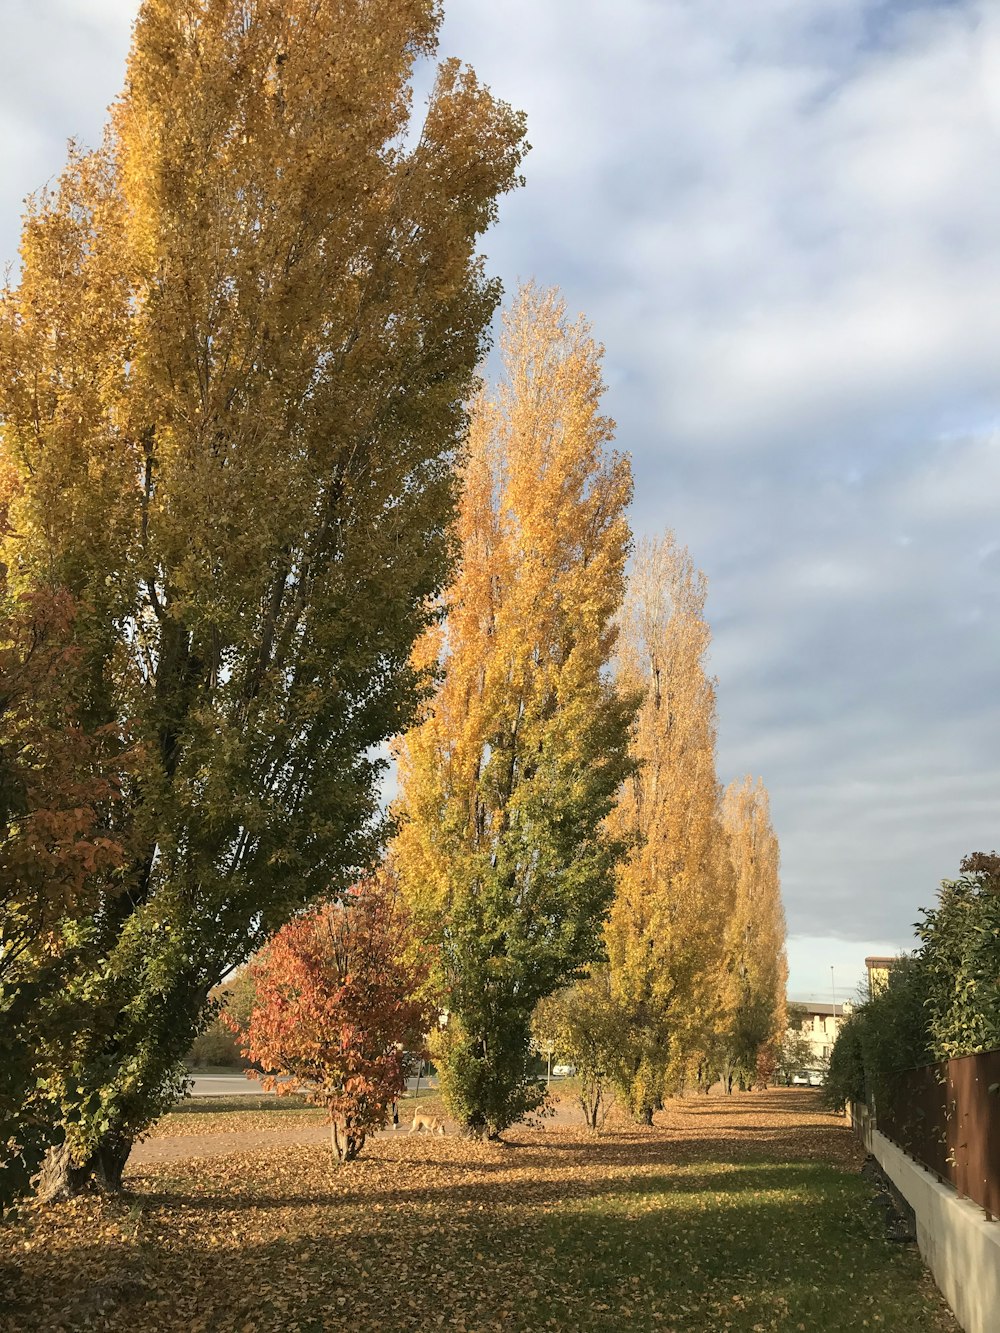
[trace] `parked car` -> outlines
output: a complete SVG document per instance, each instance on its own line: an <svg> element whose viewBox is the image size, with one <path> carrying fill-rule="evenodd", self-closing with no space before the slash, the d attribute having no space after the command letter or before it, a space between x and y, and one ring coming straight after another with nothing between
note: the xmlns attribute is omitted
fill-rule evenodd
<svg viewBox="0 0 1000 1333"><path fill-rule="evenodd" d="M817 1070L802 1070L792 1076L792 1084L798 1086L812 1086L810 1087L822 1086L823 1080L821 1072Z"/></svg>
<svg viewBox="0 0 1000 1333"><path fill-rule="evenodd" d="M556 1077L571 1076L575 1076L577 1070L575 1066L567 1064L559 1064L552 1067L552 1075Z"/></svg>

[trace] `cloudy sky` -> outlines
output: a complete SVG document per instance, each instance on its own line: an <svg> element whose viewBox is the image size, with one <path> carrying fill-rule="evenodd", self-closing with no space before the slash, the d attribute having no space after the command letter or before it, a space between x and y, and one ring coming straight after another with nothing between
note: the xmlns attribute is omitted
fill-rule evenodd
<svg viewBox="0 0 1000 1333"><path fill-rule="evenodd" d="M572 309L585 310L606 347L609 406L636 467L636 530L674 529L709 576L714 670L719 679L721 778L761 773L770 790L782 852L793 995L829 999L831 965L839 999L854 990L866 953L906 948L917 912L966 852L1000 842L1000 10L982 0L447 0L443 50L471 61L493 89L529 114L528 188L509 201L486 250L511 291L520 277L561 285ZM134 0L5 0L5 76L0 86L0 262L15 258L21 197L58 172L69 135L93 144L121 76Z"/></svg>

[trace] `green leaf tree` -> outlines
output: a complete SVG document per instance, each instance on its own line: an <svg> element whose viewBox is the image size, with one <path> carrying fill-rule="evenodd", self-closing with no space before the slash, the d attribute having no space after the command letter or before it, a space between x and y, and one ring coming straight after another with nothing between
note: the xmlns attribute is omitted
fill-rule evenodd
<svg viewBox="0 0 1000 1333"><path fill-rule="evenodd" d="M752 1086L756 1076L759 1052L785 1031L787 968L785 949L786 927L780 890L778 841L770 821L769 797L762 781L748 776L725 789L721 812L736 884L733 907L727 930L729 955L727 991L722 1011L727 1016L722 1045L726 1048L727 1086L730 1090L734 1074L742 1087Z"/></svg>
<svg viewBox="0 0 1000 1333"><path fill-rule="evenodd" d="M421 127L410 122L413 63L434 55L441 14L435 0L281 0L250 6L235 0L143 0L136 23L126 82L100 151L74 156L57 190L34 201L24 225L21 273L0 306L0 432L13 498L0 550L15 596L48 585L74 598L84 728L114 727L134 753L114 824L125 862L114 874L94 873L97 901L85 924L87 955L66 985L65 1002L78 1017L46 1083L67 1130L43 1184L49 1195L118 1184L132 1141L176 1095L210 990L311 898L345 890L380 847L378 744L406 727L423 685L409 657L447 574L456 454L466 431L465 407L499 293L475 251L503 193L517 183L524 123L453 60L442 64Z"/></svg>
<svg viewBox="0 0 1000 1333"><path fill-rule="evenodd" d="M612 1096L612 1076L619 1057L622 1037L619 1011L612 997L608 970L605 964L594 969L591 974L541 1000L535 1010L533 1028L537 1041L552 1045L560 1059L575 1066L579 1089L577 1100L588 1128L595 1132L602 1126Z"/></svg>
<svg viewBox="0 0 1000 1333"><path fill-rule="evenodd" d="M422 721L399 742L400 830L392 854L402 885L426 936L439 950L434 983L448 1019L434 1052L448 1109L474 1133L498 1134L540 1101L531 1072L531 1017L537 1001L563 985L599 953L601 921L609 903L623 844L604 824L628 767L628 731L636 700L619 692L608 676L630 536L625 511L632 490L628 462L609 450L613 425L601 412L600 352L583 320L571 324L557 295L527 287L504 320L502 383L474 403L459 521L461 570L446 594L447 621L422 643L418 660L438 667L443 680Z"/></svg>
<svg viewBox="0 0 1000 1333"><path fill-rule="evenodd" d="M776 1074L787 1083L790 1083L794 1075L811 1066L814 1059L812 1044L803 1030L803 1023L806 1018L806 1010L800 1005L791 1003L787 1005L786 1020L786 1029L776 1041L774 1048Z"/></svg>

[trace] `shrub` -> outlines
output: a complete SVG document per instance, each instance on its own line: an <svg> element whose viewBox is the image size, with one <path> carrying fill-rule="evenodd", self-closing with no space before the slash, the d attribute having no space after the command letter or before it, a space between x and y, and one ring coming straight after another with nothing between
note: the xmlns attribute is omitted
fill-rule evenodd
<svg viewBox="0 0 1000 1333"><path fill-rule="evenodd" d="M1000 1047L1000 968L997 961L1000 936L1000 856L994 853L974 853L962 860L960 880L943 882L937 907L924 910L916 929L922 944L915 956L900 958L890 971L887 985L866 1001L842 1027L833 1049L827 1080L827 1100L838 1107L848 1100L878 1099L880 1087L895 1073L937 1060L959 1057Z"/></svg>

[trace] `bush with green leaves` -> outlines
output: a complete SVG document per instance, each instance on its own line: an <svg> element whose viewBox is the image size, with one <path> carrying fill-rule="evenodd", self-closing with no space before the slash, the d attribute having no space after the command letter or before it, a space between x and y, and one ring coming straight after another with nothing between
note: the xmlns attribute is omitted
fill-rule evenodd
<svg viewBox="0 0 1000 1333"><path fill-rule="evenodd" d="M831 1105L842 1106L846 1101L876 1099L886 1077L934 1061L1000 1048L1000 859L995 852L970 854L961 864L961 879L943 882L937 908L922 910L923 919L916 927L922 946L913 956L900 958L890 970L887 984L862 1004L842 1027L832 1051L825 1092Z"/></svg>
<svg viewBox="0 0 1000 1333"><path fill-rule="evenodd" d="M241 1052L231 1024L226 1022L226 1016L234 1020L239 1029L246 1029L254 1006L255 994L252 971L244 967L212 992L211 1001L213 1017L204 1030L196 1038L187 1054L186 1063L192 1068L211 1066L245 1068L247 1061Z"/></svg>
<svg viewBox="0 0 1000 1333"><path fill-rule="evenodd" d="M995 853L974 853L961 863L962 878L943 883L937 908L926 912L916 931L923 943L920 954L927 973L927 1014L932 1043L938 1058L961 1056L1000 1048L1000 857Z"/></svg>
<svg viewBox="0 0 1000 1333"><path fill-rule="evenodd" d="M825 1100L832 1110L841 1110L850 1102L864 1103L866 1096L866 1086L864 1062L862 1050L862 1035L865 1024L865 1008L861 1007L849 1016L840 1027L830 1055L823 1087Z"/></svg>
<svg viewBox="0 0 1000 1333"><path fill-rule="evenodd" d="M859 1006L841 1028L831 1054L825 1082L827 1100L835 1106L842 1106L848 1101L862 1101L877 1096L886 1077L936 1059L928 1026L928 971L923 957L919 954L899 958L890 970L887 984Z"/></svg>
<svg viewBox="0 0 1000 1333"><path fill-rule="evenodd" d="M621 1052L621 1016L612 996L608 969L605 965L595 967L590 976L580 979L541 1001L535 1011L533 1026L537 1041L553 1048L561 1060L574 1066L579 1080L577 1099L589 1128L595 1132L601 1127L609 1104L608 1093Z"/></svg>

